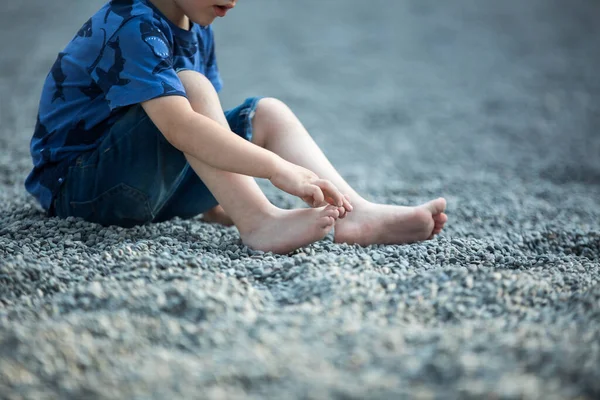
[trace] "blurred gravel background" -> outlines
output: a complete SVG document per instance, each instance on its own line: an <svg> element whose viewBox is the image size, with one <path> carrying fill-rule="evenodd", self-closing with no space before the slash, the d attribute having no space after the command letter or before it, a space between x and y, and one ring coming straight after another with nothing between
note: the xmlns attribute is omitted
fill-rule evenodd
<svg viewBox="0 0 600 400"><path fill-rule="evenodd" d="M230 108L252 94L278 97L289 104L350 183L371 200L412 205L443 194L448 200L450 221L444 234L433 241L414 245L362 247L332 244L331 237L287 256L256 253L241 245L236 230L183 219L131 229L107 228L77 220L47 219L22 186L31 165L28 149L43 80L57 54L102 1L30 0L5 2L1 6L0 107L0 397L4 398L172 398L389 399L403 398L600 399L600 75L600 2L592 0L529 0L299 1L240 0L237 9L215 24L220 65L225 82L222 103ZM261 182L273 202L285 208L301 204Z"/></svg>

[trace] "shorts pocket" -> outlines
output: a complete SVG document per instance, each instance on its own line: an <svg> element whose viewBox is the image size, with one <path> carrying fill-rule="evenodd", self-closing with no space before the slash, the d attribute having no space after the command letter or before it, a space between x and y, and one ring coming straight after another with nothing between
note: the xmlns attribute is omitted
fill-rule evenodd
<svg viewBox="0 0 600 400"><path fill-rule="evenodd" d="M107 226L114 225L125 227L130 227L143 224L151 221L153 217L150 208L147 194L122 182L90 201L80 202L70 201L71 211L70 215Z"/></svg>

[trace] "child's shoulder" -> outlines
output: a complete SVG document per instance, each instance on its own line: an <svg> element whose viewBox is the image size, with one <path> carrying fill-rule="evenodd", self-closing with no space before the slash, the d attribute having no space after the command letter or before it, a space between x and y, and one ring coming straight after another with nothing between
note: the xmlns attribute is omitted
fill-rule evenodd
<svg viewBox="0 0 600 400"><path fill-rule="evenodd" d="M89 19L80 30L78 36L90 37L98 31L113 34L122 29L134 25L139 25L143 23L148 26L154 26L167 27L168 25L162 16L150 3L143 0L113 0L108 2L99 10L93 15Z"/></svg>
<svg viewBox="0 0 600 400"><path fill-rule="evenodd" d="M88 63L88 72L92 71L97 65L104 54L107 46L115 50L120 47L119 51L126 50L132 54L138 54L137 47L147 45L154 46L155 43L163 43L164 52L168 52L167 48L173 46L174 36L170 23L149 3L144 0L114 0L107 3L86 21L63 51L72 59L76 59L83 63Z"/></svg>

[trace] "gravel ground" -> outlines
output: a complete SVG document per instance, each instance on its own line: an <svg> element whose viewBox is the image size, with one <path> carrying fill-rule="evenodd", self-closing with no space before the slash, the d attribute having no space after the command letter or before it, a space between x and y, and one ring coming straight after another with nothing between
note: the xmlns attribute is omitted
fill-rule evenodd
<svg viewBox="0 0 600 400"><path fill-rule="evenodd" d="M270 95L288 102L348 181L370 200L411 205L443 194L448 200L450 221L444 233L433 241L414 245L361 247L333 244L331 237L286 256L254 252L241 244L236 230L187 219L128 229L105 227L74 219L46 219L21 184L30 168L28 146L42 82L56 55L101 1L31 0L2 5L0 31L4 39L0 56L0 300L0 392L4 398L253 398L310 399L415 398L600 399L600 127L600 3L592 0L558 0L352 1L344 0L275 2L266 0L240 1L237 9L215 25L221 69L226 85L222 99L227 108L252 95ZM260 182L274 203L283 207L299 206L298 201Z"/></svg>

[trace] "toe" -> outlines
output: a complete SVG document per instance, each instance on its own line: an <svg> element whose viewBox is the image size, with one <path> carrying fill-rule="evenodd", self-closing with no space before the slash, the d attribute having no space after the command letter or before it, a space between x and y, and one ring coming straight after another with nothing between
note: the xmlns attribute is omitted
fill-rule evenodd
<svg viewBox="0 0 600 400"><path fill-rule="evenodd" d="M324 216L319 219L319 226L323 229L327 228L331 228L334 224L335 223L335 219L333 217L329 216Z"/></svg>
<svg viewBox="0 0 600 400"><path fill-rule="evenodd" d="M434 230L436 230L441 231L448 219L447 215L443 213L439 213L441 214L435 215L433 216L434 224Z"/></svg>
<svg viewBox="0 0 600 400"><path fill-rule="evenodd" d="M339 217L340 213L337 207L333 206L329 207L329 205L324 211L325 216L335 218L333 219L337 219Z"/></svg>
<svg viewBox="0 0 600 400"><path fill-rule="evenodd" d="M434 215L440 214L444 212L446 207L446 200L441 197L439 198L431 201L425 204L425 207Z"/></svg>
<svg viewBox="0 0 600 400"><path fill-rule="evenodd" d="M437 222L443 223L447 222L448 218L446 214L442 212L443 213L435 214L433 215L433 219Z"/></svg>

